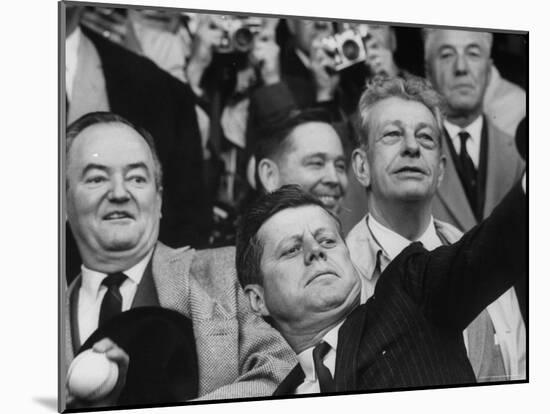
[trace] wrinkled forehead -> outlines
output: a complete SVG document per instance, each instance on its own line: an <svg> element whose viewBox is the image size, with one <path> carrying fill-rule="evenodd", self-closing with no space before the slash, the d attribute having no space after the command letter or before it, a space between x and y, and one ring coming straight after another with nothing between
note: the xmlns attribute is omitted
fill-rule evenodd
<svg viewBox="0 0 550 414"><path fill-rule="evenodd" d="M367 121L371 130L382 127L389 124L415 127L428 126L437 131L439 130L436 118L429 108L421 102L414 100L409 100L398 97L388 97L374 104L368 113L367 117Z"/></svg>
<svg viewBox="0 0 550 414"><path fill-rule="evenodd" d="M97 163L108 167L120 165L132 164L140 162L143 163L153 170L154 166L152 153L144 138L136 131L127 125L120 123L105 123L91 125L83 130L74 138L68 154L67 167L83 168L90 163Z"/></svg>
<svg viewBox="0 0 550 414"><path fill-rule="evenodd" d="M447 46L457 48L463 48L474 45L478 47L487 54L490 54L492 43L492 34L487 32L475 31L455 30L433 29L427 29L425 32L425 38L424 45L426 58L441 48Z"/></svg>
<svg viewBox="0 0 550 414"><path fill-rule="evenodd" d="M277 244L286 239L290 239L294 237L302 237L306 232L314 233L322 229L329 230L339 234L339 226L337 221L333 216L320 206L314 205L307 205L303 206L287 208L276 213L265 221L259 229L257 233L258 238L265 247L271 246L273 249Z"/></svg>

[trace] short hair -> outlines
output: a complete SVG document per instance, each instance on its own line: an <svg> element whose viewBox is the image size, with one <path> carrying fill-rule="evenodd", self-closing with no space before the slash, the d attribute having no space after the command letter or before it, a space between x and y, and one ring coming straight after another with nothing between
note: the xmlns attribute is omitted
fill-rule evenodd
<svg viewBox="0 0 550 414"><path fill-rule="evenodd" d="M359 144L364 148L368 148L369 125L368 123L371 110L377 103L388 98L396 97L405 100L418 102L426 106L434 116L438 128L439 142L441 141L443 126L443 114L445 111L445 102L439 93L436 92L428 81L422 78L408 74L407 78L397 77L377 76L368 82L365 90L360 99L358 109L358 120Z"/></svg>
<svg viewBox="0 0 550 414"><path fill-rule="evenodd" d="M291 110L288 115L277 121L264 126L258 132L258 138L255 145L254 156L256 161L255 180L261 188L261 182L258 175L258 166L260 161L265 158L277 161L286 153L290 146L289 138L294 129L303 124L314 122L326 123L332 126L330 116L325 109L311 108L305 109L297 109Z"/></svg>
<svg viewBox="0 0 550 414"><path fill-rule="evenodd" d="M341 234L341 224L337 216L325 207L318 198L303 190L297 185L285 185L273 192L261 195L246 211L240 219L237 230L236 245L236 268L239 281L243 288L250 284L263 285L261 265L261 259L263 252L263 245L258 236L258 231L266 221L279 212L286 209L312 205L320 207L334 218Z"/></svg>
<svg viewBox="0 0 550 414"><path fill-rule="evenodd" d="M162 189L162 179L163 175L162 168L155 145L153 136L148 131L141 127L135 125L121 116L110 112L91 112L82 116L69 125L66 134L66 165L69 166L69 156L70 150L76 138L82 131L91 126L98 124L118 123L123 124L131 128L144 138L152 154L155 169L154 174L157 189ZM68 179L67 184L68 187Z"/></svg>
<svg viewBox="0 0 550 414"><path fill-rule="evenodd" d="M433 46L433 34L437 32L450 30L452 29L427 28L423 28L421 31L424 49L424 57L426 61L429 59L434 51ZM493 40L493 34L489 32L475 31L470 32L476 32L482 34L483 43L487 50L490 55L491 51Z"/></svg>

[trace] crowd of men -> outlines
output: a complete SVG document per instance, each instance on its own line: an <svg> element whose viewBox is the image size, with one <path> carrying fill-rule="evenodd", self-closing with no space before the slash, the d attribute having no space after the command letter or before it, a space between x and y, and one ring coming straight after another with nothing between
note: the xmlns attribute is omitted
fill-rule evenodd
<svg viewBox="0 0 550 414"><path fill-rule="evenodd" d="M527 380L527 279L525 170L526 94L520 87L503 78L491 59L493 35L488 32L422 28L424 79L399 66L395 56L398 47L394 28L386 25L180 13L173 11L95 8L66 5L65 77L66 149L66 292L63 305L64 359L61 371L65 374L77 354L91 348L118 364L120 376L112 391L98 400L78 397L67 387L62 398L69 408L82 408L182 402L191 399L225 399L455 385ZM357 53L345 54L350 41Z"/></svg>

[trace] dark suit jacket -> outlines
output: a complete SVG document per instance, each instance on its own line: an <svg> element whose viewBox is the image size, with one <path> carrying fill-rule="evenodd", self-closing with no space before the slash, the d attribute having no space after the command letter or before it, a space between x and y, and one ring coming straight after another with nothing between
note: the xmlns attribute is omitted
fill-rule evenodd
<svg viewBox="0 0 550 414"><path fill-rule="evenodd" d="M336 391L362 391L410 387L420 387L475 383L475 378L464 347L462 331L483 309L510 287L518 276L526 273L526 199L518 185L487 220L464 236L458 243L427 252L418 242L407 248L390 264L376 286L375 293L367 302L354 310L340 328L335 369ZM304 378L298 365L278 388L274 395L291 394Z"/></svg>
<svg viewBox="0 0 550 414"><path fill-rule="evenodd" d="M487 217L495 207L502 199L522 174L526 167L517 150L514 138L500 130L485 117L484 121L487 132L487 155L485 185L485 191L483 203L483 217ZM447 162L444 178L437 192L432 204L434 217L451 224L463 231L467 231L477 224L477 221L464 191L446 139L442 139L442 145L443 155L445 155ZM527 325L527 282L524 278L518 280L515 286L516 293L524 321Z"/></svg>
<svg viewBox="0 0 550 414"><path fill-rule="evenodd" d="M107 40L101 36L81 26L82 33L91 40L100 58L110 107L111 111L146 129L152 134L163 170L163 204L159 240L172 247L180 247L186 245L200 246L205 244L209 235L211 211L203 184L203 161L200 135L195 113L195 99L190 87L159 68L151 61L135 54ZM78 267L71 263L71 275L78 274Z"/></svg>

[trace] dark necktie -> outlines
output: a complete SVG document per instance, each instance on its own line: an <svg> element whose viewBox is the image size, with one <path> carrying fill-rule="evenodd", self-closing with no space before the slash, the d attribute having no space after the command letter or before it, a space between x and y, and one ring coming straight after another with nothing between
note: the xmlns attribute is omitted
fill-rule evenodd
<svg viewBox="0 0 550 414"><path fill-rule="evenodd" d="M113 274L109 274L101 283L108 288L101 305L99 319L98 327L100 327L106 322L116 315L122 312L122 297L119 289L126 277L121 271Z"/></svg>
<svg viewBox="0 0 550 414"><path fill-rule="evenodd" d="M460 173L463 179L464 188L473 210L475 211L477 195L477 185L476 180L477 172L472 160L467 151L466 145L467 141L470 137L469 133L465 131L461 131L458 135L460 139L460 150L459 154L460 168Z"/></svg>
<svg viewBox="0 0 550 414"><path fill-rule="evenodd" d="M335 392L335 386L334 381L330 372L328 368L323 364L323 359L330 350L331 346L323 341L314 348L313 352L313 356L314 366L319 383L320 387L320 391L323 393L328 392Z"/></svg>

